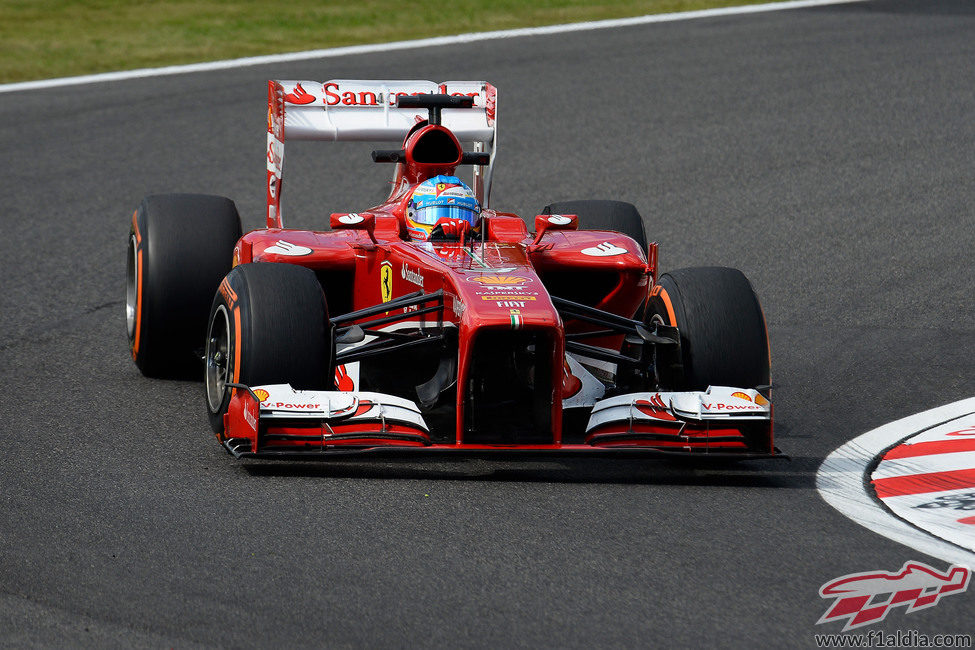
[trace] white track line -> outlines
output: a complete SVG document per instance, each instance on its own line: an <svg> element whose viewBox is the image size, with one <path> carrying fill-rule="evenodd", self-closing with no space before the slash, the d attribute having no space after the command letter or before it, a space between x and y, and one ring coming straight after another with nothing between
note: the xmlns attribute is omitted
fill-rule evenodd
<svg viewBox="0 0 975 650"><path fill-rule="evenodd" d="M488 40L553 34L602 29L721 16L757 13L865 1L861 0L794 0L782 2L665 14L647 15L638 17L466 34L406 41L334 48L252 57L184 65L151 68L15 83L0 85L0 93L45 89L64 86L100 83L150 77L192 73L322 58L328 58L457 44Z"/></svg>
<svg viewBox="0 0 975 650"><path fill-rule="evenodd" d="M907 417L872 430L848 442L831 453L823 462L817 474L817 489L826 502L857 523L877 533L928 555L950 563L964 565L975 570L975 554L926 533L898 518L876 501L867 487L866 470L876 456L899 441L930 428L975 412L975 398L970 398Z"/></svg>

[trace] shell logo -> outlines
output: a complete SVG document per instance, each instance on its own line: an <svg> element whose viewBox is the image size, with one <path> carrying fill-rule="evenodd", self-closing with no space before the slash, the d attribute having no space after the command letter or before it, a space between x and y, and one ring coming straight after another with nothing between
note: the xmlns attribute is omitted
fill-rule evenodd
<svg viewBox="0 0 975 650"><path fill-rule="evenodd" d="M269 397L268 391L261 389L257 389L253 391L258 400L262 402L267 400Z"/></svg>
<svg viewBox="0 0 975 650"><path fill-rule="evenodd" d="M733 393L732 394L732 398L733 397L747 401L752 402L751 397L747 394L743 392L735 392Z"/></svg>
<svg viewBox="0 0 975 650"><path fill-rule="evenodd" d="M469 281L478 283L483 285L498 286L511 286L524 284L527 280L527 278L513 276L493 275L487 275L478 277L468 278Z"/></svg>
<svg viewBox="0 0 975 650"><path fill-rule="evenodd" d="M768 400L763 396L763 395L759 394L755 396L755 403L760 406L765 406L769 404Z"/></svg>

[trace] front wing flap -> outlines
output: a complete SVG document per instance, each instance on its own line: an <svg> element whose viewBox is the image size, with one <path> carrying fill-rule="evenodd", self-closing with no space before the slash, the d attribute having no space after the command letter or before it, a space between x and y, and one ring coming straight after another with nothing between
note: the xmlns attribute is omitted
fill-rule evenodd
<svg viewBox="0 0 975 650"><path fill-rule="evenodd" d="M338 449L398 446L424 447L430 444L429 429L415 403L403 398L375 392L355 392L296 390L287 384L239 387L232 398L224 418L225 432L221 440L226 448L237 457L315 454Z"/></svg>
<svg viewBox="0 0 975 650"><path fill-rule="evenodd" d="M703 392L648 392L627 394L597 401L591 412L584 442L571 444L481 445L432 443L429 429L418 406L410 400L382 393L297 390L286 384L249 387L237 384L224 419L224 434L218 436L225 448L237 458L296 458L328 455L437 453L482 454L633 455L693 456L700 458L765 458L782 456L772 441L772 406L758 390L714 386Z"/></svg>
<svg viewBox="0 0 975 650"><path fill-rule="evenodd" d="M597 447L651 448L693 454L742 454L768 456L780 454L773 444L772 431L772 404L756 389L713 386L704 391L631 393L601 400L594 405L586 431L585 443Z"/></svg>

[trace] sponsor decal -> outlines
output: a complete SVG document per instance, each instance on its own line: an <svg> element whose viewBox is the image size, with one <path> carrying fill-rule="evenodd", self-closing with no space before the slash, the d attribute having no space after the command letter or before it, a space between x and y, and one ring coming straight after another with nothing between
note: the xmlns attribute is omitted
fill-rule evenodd
<svg viewBox="0 0 975 650"><path fill-rule="evenodd" d="M380 285L382 298L382 302L389 302L392 297L392 264L388 260L381 263L380 274Z"/></svg>
<svg viewBox="0 0 975 650"><path fill-rule="evenodd" d="M337 390L346 392L355 390L354 380L347 372L345 365L343 364L336 367L334 375L334 380Z"/></svg>
<svg viewBox="0 0 975 650"><path fill-rule="evenodd" d="M506 275L495 275L484 275L477 277L468 277L467 281L479 284L483 286L491 288L510 287L521 285L529 282L528 278Z"/></svg>
<svg viewBox="0 0 975 650"><path fill-rule="evenodd" d="M497 306L504 308L523 308L527 305L525 301L519 301L504 300L500 301L497 301Z"/></svg>
<svg viewBox="0 0 975 650"><path fill-rule="evenodd" d="M513 330L520 330L524 323L523 318L520 313L520 310L516 309L510 309L509 312L510 323Z"/></svg>
<svg viewBox="0 0 975 650"><path fill-rule="evenodd" d="M300 83L297 83L293 91L284 95L284 100L289 103L299 105L305 105L315 101L315 96L304 90Z"/></svg>
<svg viewBox="0 0 975 650"><path fill-rule="evenodd" d="M228 304L232 306L236 302L238 297L234 290L230 286L226 276L221 282L219 286L219 291L224 297Z"/></svg>
<svg viewBox="0 0 975 650"><path fill-rule="evenodd" d="M408 265L404 263L401 267L401 278L421 288L424 286L424 278L420 271L410 269Z"/></svg>
<svg viewBox="0 0 975 650"><path fill-rule="evenodd" d="M258 426L258 420L257 411L259 407L257 403L253 402L249 402L244 405L243 412L243 417L246 423L250 425L251 429L256 431Z"/></svg>
<svg viewBox="0 0 975 650"><path fill-rule="evenodd" d="M763 407L753 404L744 405L717 403L702 403L703 409L710 411L764 411Z"/></svg>
<svg viewBox="0 0 975 650"><path fill-rule="evenodd" d="M351 417L358 417L363 415L369 412L375 405L373 402L365 400L360 400L358 404L355 411Z"/></svg>
<svg viewBox="0 0 975 650"><path fill-rule="evenodd" d="M770 403L762 394L756 394L754 401L755 403L761 406L766 406Z"/></svg>
<svg viewBox="0 0 975 650"><path fill-rule="evenodd" d="M338 221L343 224L349 225L353 225L364 222L364 218L357 213L352 213L343 215L338 218Z"/></svg>
<svg viewBox="0 0 975 650"><path fill-rule="evenodd" d="M964 429L963 429L945 434L945 435L950 436L975 436L975 427L969 427Z"/></svg>
<svg viewBox="0 0 975 650"><path fill-rule="evenodd" d="M752 401L749 395L743 392L737 391L730 396L740 399L751 402Z"/></svg>
<svg viewBox="0 0 975 650"><path fill-rule="evenodd" d="M326 106L381 106L384 102L390 106L395 106L396 98L402 96L411 96L429 94L428 92L416 92L410 93L406 92L390 93L385 99L383 94L368 90L351 90L347 86L344 90L338 83L328 82L323 85L324 98ZM436 92L440 94L449 94L453 96L468 96L475 99L475 105L480 93L476 92L466 93L448 92L446 84L440 84Z"/></svg>
<svg viewBox="0 0 975 650"><path fill-rule="evenodd" d="M487 94L485 102L485 107L486 115L489 126L494 126L496 118L496 96L494 87L490 85L487 85Z"/></svg>
<svg viewBox="0 0 975 650"><path fill-rule="evenodd" d="M537 296L540 294L536 291L529 291L522 287L509 287L487 286L481 288L485 291L479 291L477 290L473 293L480 296L491 294L499 294L523 296Z"/></svg>
<svg viewBox="0 0 975 650"><path fill-rule="evenodd" d="M969 492L969 493L941 496L930 502L920 504L912 507L922 509L937 509L946 508L956 510L966 511L975 510L975 492Z"/></svg>
<svg viewBox="0 0 975 650"><path fill-rule="evenodd" d="M280 169L282 162L281 150L283 145L275 139L269 139L267 149L268 171L276 171Z"/></svg>
<svg viewBox="0 0 975 650"><path fill-rule="evenodd" d="M642 413L656 419L668 421L676 421L676 417L671 414L668 408L662 400L659 394L653 394L649 400L638 400L634 401L634 406Z"/></svg>
<svg viewBox="0 0 975 650"><path fill-rule="evenodd" d="M552 215L548 217L548 222L554 225L559 226L569 225L573 220L569 217L561 215Z"/></svg>
<svg viewBox="0 0 975 650"><path fill-rule="evenodd" d="M459 297L454 297L452 302L452 306L453 312L457 318L461 317L466 308L464 303Z"/></svg>
<svg viewBox="0 0 975 650"><path fill-rule="evenodd" d="M615 245L609 242L604 242L596 246L583 249L581 252L585 255L597 257L606 257L619 255L627 253L627 249Z"/></svg>
<svg viewBox="0 0 975 650"><path fill-rule="evenodd" d="M485 301L494 301L505 300L516 296L519 300L526 301L534 301L536 300L535 296L525 295L514 293L515 294L489 295L484 295L480 298Z"/></svg>
<svg viewBox="0 0 975 650"><path fill-rule="evenodd" d="M836 600L816 623L821 624L834 621L845 621L843 631L883 621L891 609L905 605L908 613L937 605L942 597L959 594L967 589L970 578L970 569L959 565L953 565L944 573L920 562L908 561L898 572L872 571L845 575L823 584L819 591L820 598Z"/></svg>
<svg viewBox="0 0 975 650"><path fill-rule="evenodd" d="M312 249L305 246L297 245L291 243L283 240L279 240L273 245L264 249L264 253L270 253L287 256L304 256L313 253Z"/></svg>
<svg viewBox="0 0 975 650"><path fill-rule="evenodd" d="M261 407L265 409L279 409L302 410L321 410L321 403L299 403L271 402L262 402Z"/></svg>
<svg viewBox="0 0 975 650"><path fill-rule="evenodd" d="M458 247L451 248L441 247L432 250L436 255L449 264L462 264L468 256L468 252L465 249ZM457 269L462 271L464 269Z"/></svg>
<svg viewBox="0 0 975 650"><path fill-rule="evenodd" d="M257 397L259 401L264 402L269 398L269 392L263 389L257 389L253 391Z"/></svg>

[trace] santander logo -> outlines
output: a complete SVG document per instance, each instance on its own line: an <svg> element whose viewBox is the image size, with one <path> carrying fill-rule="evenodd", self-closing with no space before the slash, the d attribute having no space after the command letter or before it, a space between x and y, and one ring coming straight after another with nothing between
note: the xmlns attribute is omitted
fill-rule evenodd
<svg viewBox="0 0 975 650"><path fill-rule="evenodd" d="M299 105L305 105L315 101L315 96L304 90L300 83L297 83L293 91L284 95L284 99L289 103Z"/></svg>
<svg viewBox="0 0 975 650"><path fill-rule="evenodd" d="M619 255L627 253L627 249L615 245L609 242L604 242L596 246L583 249L581 252L585 255L596 257L606 257Z"/></svg>
<svg viewBox="0 0 975 650"><path fill-rule="evenodd" d="M381 106L385 103L389 106L396 106L396 97L405 96L412 96L433 93L472 97L477 105L477 100L480 96L481 92L450 92L446 84L439 84L435 90L430 90L414 92L389 92L385 99L378 86L370 88L360 85L343 87L334 81L323 84L324 102L326 106ZM291 102L295 103L310 103L308 102ZM311 101L315 101L313 96Z"/></svg>

